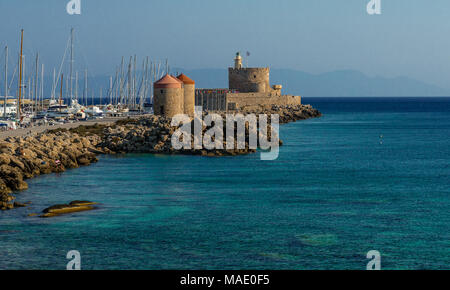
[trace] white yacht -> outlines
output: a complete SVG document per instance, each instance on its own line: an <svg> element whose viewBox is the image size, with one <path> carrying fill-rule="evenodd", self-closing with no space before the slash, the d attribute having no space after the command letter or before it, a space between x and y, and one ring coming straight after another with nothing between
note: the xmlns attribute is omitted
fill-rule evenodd
<svg viewBox="0 0 450 290"><path fill-rule="evenodd" d="M98 106L90 106L84 110L85 113L93 117L98 117L103 116L103 112L104 113Z"/></svg>
<svg viewBox="0 0 450 290"><path fill-rule="evenodd" d="M0 121L0 131L1 129L6 130L13 130L17 129L16 123L13 121Z"/></svg>
<svg viewBox="0 0 450 290"><path fill-rule="evenodd" d="M0 104L0 117L2 118L15 117L17 113L17 105L15 100L11 102L7 102L6 107L6 117L4 114L5 109L3 103ZM0 99L2 98L1 96Z"/></svg>
<svg viewBox="0 0 450 290"><path fill-rule="evenodd" d="M59 103L55 100L51 100L50 103L49 107L47 110L47 117L52 118L66 118L70 116L72 114L70 114L68 105L62 103Z"/></svg>

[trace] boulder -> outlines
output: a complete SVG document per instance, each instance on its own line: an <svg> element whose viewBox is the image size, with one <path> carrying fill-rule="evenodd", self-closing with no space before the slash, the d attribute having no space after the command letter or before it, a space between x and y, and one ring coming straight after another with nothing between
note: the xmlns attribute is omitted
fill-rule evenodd
<svg viewBox="0 0 450 290"><path fill-rule="evenodd" d="M77 159L78 164L84 166L86 166L90 164L91 163L89 159L85 156L81 155L83 156L79 156Z"/></svg>
<svg viewBox="0 0 450 290"><path fill-rule="evenodd" d="M4 196L8 196L6 195L12 193L12 191L7 185L4 181L3 178L0 178L0 195Z"/></svg>
<svg viewBox="0 0 450 290"><path fill-rule="evenodd" d="M10 161L9 165L16 167L17 167L23 171L25 168L24 164L16 157L14 156L10 156Z"/></svg>
<svg viewBox="0 0 450 290"><path fill-rule="evenodd" d="M11 159L10 158L8 154L2 153L0 155L0 165L6 164L6 165L10 164Z"/></svg>
<svg viewBox="0 0 450 290"><path fill-rule="evenodd" d="M14 208L26 207L28 205L18 202L14 202L13 204Z"/></svg>
<svg viewBox="0 0 450 290"><path fill-rule="evenodd" d="M23 180L23 173L16 167L12 167L8 165L1 165L0 168L0 176L2 180L3 180L7 187L14 191L17 190L23 190L28 188L28 186Z"/></svg>
<svg viewBox="0 0 450 290"><path fill-rule="evenodd" d="M52 206L47 208L43 210L43 215L39 216L45 218L51 217L55 217L60 215L72 213L92 210L97 208L93 205L95 205L98 203L87 201L74 201L67 204L61 204Z"/></svg>

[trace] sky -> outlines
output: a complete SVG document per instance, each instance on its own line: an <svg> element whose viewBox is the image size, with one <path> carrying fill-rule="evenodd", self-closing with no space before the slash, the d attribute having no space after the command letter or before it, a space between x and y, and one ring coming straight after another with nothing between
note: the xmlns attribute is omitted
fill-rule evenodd
<svg viewBox="0 0 450 290"><path fill-rule="evenodd" d="M75 48L76 70L83 70L87 67L91 75L112 75L122 56L128 57L135 54L139 57L149 56L153 59L163 60L168 58L171 66L189 69L210 68L224 68L232 65L234 53L250 51L249 66L266 66L299 70L311 73L319 73L348 69L360 71L370 76L394 77L405 76L450 89L450 0L381 0L382 15L369 15L366 10L367 0L126 0L81 0L81 15L69 15L66 11L67 0L0 0L0 49L7 45L10 49L10 62L17 63L20 29L25 29L24 47L27 62L31 63L38 51L48 72L61 63L71 27L75 28L76 39Z"/></svg>

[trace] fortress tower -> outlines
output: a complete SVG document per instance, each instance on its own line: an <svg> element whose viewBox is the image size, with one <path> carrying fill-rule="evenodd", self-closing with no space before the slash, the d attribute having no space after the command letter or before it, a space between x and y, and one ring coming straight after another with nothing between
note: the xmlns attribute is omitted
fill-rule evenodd
<svg viewBox="0 0 450 290"><path fill-rule="evenodd" d="M183 82L172 76L167 74L162 78L154 83L154 99L153 106L155 115L160 115L165 116L170 118L178 114L184 114L184 93Z"/></svg>
<svg viewBox="0 0 450 290"><path fill-rule="evenodd" d="M282 94L282 85L277 84L270 86L270 68L244 68L242 65L242 57L238 52L234 59L234 67L230 67L228 72L229 82L229 89L196 89L195 101L197 106L202 106L210 111L242 111L266 108L271 108L275 105L280 106L296 106L301 105L301 96L295 95L286 95Z"/></svg>
<svg viewBox="0 0 450 290"><path fill-rule="evenodd" d="M236 55L234 68L229 68L229 90L236 90L242 93L270 93L271 91L269 78L270 74L270 68L242 68L242 58L238 52Z"/></svg>
<svg viewBox="0 0 450 290"><path fill-rule="evenodd" d="M188 115L188 116L192 117L194 116L195 104L195 82L184 74L181 74L176 78L183 82L184 92L184 114Z"/></svg>

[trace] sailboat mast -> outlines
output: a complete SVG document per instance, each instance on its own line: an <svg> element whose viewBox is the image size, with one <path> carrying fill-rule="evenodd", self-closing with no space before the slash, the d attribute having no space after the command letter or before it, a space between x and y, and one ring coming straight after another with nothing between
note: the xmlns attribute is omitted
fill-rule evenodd
<svg viewBox="0 0 450 290"><path fill-rule="evenodd" d="M40 93L39 100L40 100L39 104L40 106L40 110L43 110L43 106L44 90L44 64L41 64L41 76Z"/></svg>
<svg viewBox="0 0 450 290"><path fill-rule="evenodd" d="M123 106L124 101L123 100L124 92L123 94L124 84L124 57L122 56L120 72L120 80L119 97L119 101Z"/></svg>
<svg viewBox="0 0 450 290"><path fill-rule="evenodd" d="M150 79L151 78L150 95L150 104L153 104L153 96L154 92L153 88L153 84L155 81L155 65L152 60L151 65L151 75Z"/></svg>
<svg viewBox="0 0 450 290"><path fill-rule="evenodd" d="M6 46L5 49L5 88L4 105L4 111L3 118L7 119L6 118L7 98L8 96L8 46Z"/></svg>
<svg viewBox="0 0 450 290"><path fill-rule="evenodd" d="M59 110L61 113L62 105L63 89L63 79L64 75L62 73L61 76L61 80L60 91L59 106Z"/></svg>
<svg viewBox="0 0 450 290"><path fill-rule="evenodd" d="M71 56L70 63L70 72L69 81L70 85L69 90L69 96L71 101L73 97L73 73L74 55L74 42L73 44L74 36L74 28L72 28L71 31L71 37L70 44L71 42L71 47L70 58Z"/></svg>
<svg viewBox="0 0 450 290"><path fill-rule="evenodd" d="M111 105L112 103L112 99L113 85L113 81L112 76L110 76L110 80L109 95L109 101Z"/></svg>
<svg viewBox="0 0 450 290"><path fill-rule="evenodd" d="M17 112L18 116L19 121L21 117L21 110L22 86L22 77L23 69L22 65L23 59L23 34L24 30L22 28L21 33L21 44L20 49L19 68L19 86L18 105L18 110Z"/></svg>
<svg viewBox="0 0 450 290"><path fill-rule="evenodd" d="M128 82L127 84L128 92L126 104L129 108L130 103L130 99L132 94L132 57L130 57L130 60L128 68Z"/></svg>
<svg viewBox="0 0 450 290"><path fill-rule="evenodd" d="M78 71L76 71L75 76L75 98L78 102Z"/></svg>
<svg viewBox="0 0 450 290"><path fill-rule="evenodd" d="M55 92L56 88L55 90L57 84L56 81L56 71L54 67L53 69L53 81L52 85L51 100L55 100Z"/></svg>
<svg viewBox="0 0 450 290"><path fill-rule="evenodd" d="M116 71L116 77L115 86L114 95L113 104L117 105L118 104L119 88L120 84L118 87L117 82L118 81L122 81L119 78L119 68L117 68Z"/></svg>
<svg viewBox="0 0 450 290"><path fill-rule="evenodd" d="M65 80L65 91L64 95L63 100L66 99L64 100L69 100L68 102L70 103L69 88L69 81L67 77Z"/></svg>
<svg viewBox="0 0 450 290"><path fill-rule="evenodd" d="M39 53L37 53L36 55L36 59L35 76L34 93L33 99L32 102L32 112L33 112L35 105L35 101L39 100L38 99L38 83L39 65Z"/></svg>
<svg viewBox="0 0 450 290"><path fill-rule="evenodd" d="M144 105L146 102L148 94L149 80L149 59L148 55L146 59L145 76L145 84L144 97L142 106L144 106Z"/></svg>
<svg viewBox="0 0 450 290"><path fill-rule="evenodd" d="M157 78L160 78L161 76L161 69L162 71L161 66L161 62L158 62L157 74Z"/></svg>
<svg viewBox="0 0 450 290"><path fill-rule="evenodd" d="M137 63L137 58L135 54L134 58L134 62L133 77L133 104L135 110L137 108L135 108L137 101L136 103L137 95L137 81L136 77Z"/></svg>
<svg viewBox="0 0 450 290"><path fill-rule="evenodd" d="M85 104L87 107L87 100L88 96L87 93L88 95L87 89L88 91L88 85L87 68L85 71L84 89L83 96L85 100Z"/></svg>
<svg viewBox="0 0 450 290"><path fill-rule="evenodd" d="M28 79L28 101L32 101L32 88L31 90L32 86L32 80L33 78L31 73L30 76ZM30 102L28 102L28 107L30 107ZM32 110L32 105L31 108Z"/></svg>

